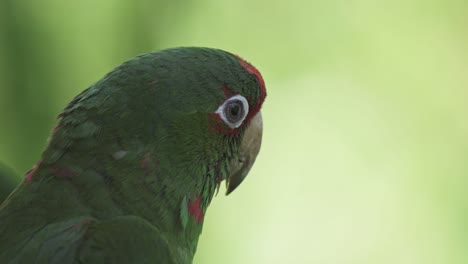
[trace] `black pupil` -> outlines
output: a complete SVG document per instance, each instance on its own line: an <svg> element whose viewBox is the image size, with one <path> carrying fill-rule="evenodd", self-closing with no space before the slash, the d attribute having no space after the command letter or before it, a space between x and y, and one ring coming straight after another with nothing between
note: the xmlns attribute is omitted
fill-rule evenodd
<svg viewBox="0 0 468 264"><path fill-rule="evenodd" d="M230 109L231 116L237 116L239 114L240 110L240 106L238 104L234 104L236 105L233 105Z"/></svg>
<svg viewBox="0 0 468 264"><path fill-rule="evenodd" d="M227 116L230 122L237 122L242 116L242 107L241 102L237 101L233 101L228 104L226 113L227 111Z"/></svg>

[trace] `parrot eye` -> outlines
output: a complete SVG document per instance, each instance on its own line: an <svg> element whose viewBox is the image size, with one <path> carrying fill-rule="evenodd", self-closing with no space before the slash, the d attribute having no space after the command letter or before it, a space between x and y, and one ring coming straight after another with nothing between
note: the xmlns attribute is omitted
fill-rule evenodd
<svg viewBox="0 0 468 264"><path fill-rule="evenodd" d="M247 115L249 110L249 106L247 101L244 96L238 95L234 95L236 96L231 97L224 102L216 111L216 112L227 125L231 128L236 128L240 126Z"/></svg>

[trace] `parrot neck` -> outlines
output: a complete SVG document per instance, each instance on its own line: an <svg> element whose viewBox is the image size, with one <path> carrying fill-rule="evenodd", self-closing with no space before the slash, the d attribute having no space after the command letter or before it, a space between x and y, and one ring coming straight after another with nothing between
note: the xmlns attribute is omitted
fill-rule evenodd
<svg viewBox="0 0 468 264"><path fill-rule="evenodd" d="M80 207L84 206L90 209L90 216L99 219L106 219L121 215L135 215L143 218L174 240L175 245L186 250L191 254L195 252L204 221L204 216L213 196L221 181L226 178L227 161L223 160L206 162L207 166L189 166L185 164L174 165L169 162L170 158L161 157L150 151L127 151L121 150L108 155L93 154L91 159L83 158L83 153L69 152L64 154L57 160L51 163L45 160L37 166L43 175L59 186L70 186L75 190L70 193L75 194ZM36 181L36 174L31 174L29 181ZM76 166L76 161L80 161L80 166Z"/></svg>

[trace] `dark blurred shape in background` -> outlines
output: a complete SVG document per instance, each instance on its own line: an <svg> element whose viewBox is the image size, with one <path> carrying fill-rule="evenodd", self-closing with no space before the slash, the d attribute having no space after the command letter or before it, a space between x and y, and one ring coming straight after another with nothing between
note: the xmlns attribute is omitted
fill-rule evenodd
<svg viewBox="0 0 468 264"><path fill-rule="evenodd" d="M4 165L4 164L0 163L0 205L5 199L13 190L16 187L20 180L13 171L13 170Z"/></svg>

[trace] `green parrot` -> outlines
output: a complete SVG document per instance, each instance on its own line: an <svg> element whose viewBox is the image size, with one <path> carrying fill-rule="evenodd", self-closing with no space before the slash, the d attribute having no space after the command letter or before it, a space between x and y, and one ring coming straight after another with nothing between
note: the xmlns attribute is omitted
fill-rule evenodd
<svg viewBox="0 0 468 264"><path fill-rule="evenodd" d="M120 65L74 98L58 117L58 123L52 131L47 146L38 162L26 175L22 182L0 207L0 263L192 263L207 208L224 179L228 195L243 181L253 164L260 149L262 133L262 119L260 110L266 96L265 84L259 71L249 63L236 55L217 49L192 47L170 49L140 55Z"/></svg>

